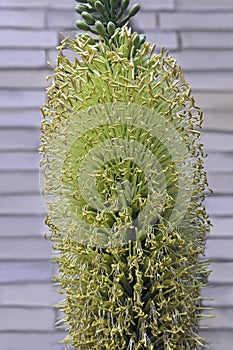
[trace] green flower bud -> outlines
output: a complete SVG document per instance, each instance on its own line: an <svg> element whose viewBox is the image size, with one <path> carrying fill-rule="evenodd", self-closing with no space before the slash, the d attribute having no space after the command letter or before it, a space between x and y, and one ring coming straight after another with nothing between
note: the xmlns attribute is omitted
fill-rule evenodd
<svg viewBox="0 0 233 350"><path fill-rule="evenodd" d="M86 22L79 20L77 21L76 22L76 26L80 29L86 31L90 30L90 28L87 24Z"/></svg>
<svg viewBox="0 0 233 350"><path fill-rule="evenodd" d="M87 12L83 11L85 12L82 12L82 16L84 20L85 20L88 25L94 25L95 23L95 18Z"/></svg>
<svg viewBox="0 0 233 350"><path fill-rule="evenodd" d="M104 27L104 26L101 21L96 21L95 24L96 29L101 36L104 37L106 36L106 31Z"/></svg>
<svg viewBox="0 0 233 350"><path fill-rule="evenodd" d="M132 6L129 12L128 16L131 17L135 16L138 12L140 9L140 5L138 4L136 4Z"/></svg>
<svg viewBox="0 0 233 350"><path fill-rule="evenodd" d="M136 34L133 39L132 42L133 46L138 47L140 42L140 38L138 34Z"/></svg>
<svg viewBox="0 0 233 350"><path fill-rule="evenodd" d="M122 14L128 7L130 2L130 0L122 0L121 9Z"/></svg>
<svg viewBox="0 0 233 350"><path fill-rule="evenodd" d="M94 5L97 12L98 12L102 15L105 15L105 10L103 5L100 1L96 1Z"/></svg>
<svg viewBox="0 0 233 350"><path fill-rule="evenodd" d="M107 26L107 29L110 36L112 36L114 34L116 27L114 23L113 22L109 22Z"/></svg>
<svg viewBox="0 0 233 350"><path fill-rule="evenodd" d="M88 10L87 6L83 5L78 5L75 7L75 11L81 15L82 13L83 12Z"/></svg>

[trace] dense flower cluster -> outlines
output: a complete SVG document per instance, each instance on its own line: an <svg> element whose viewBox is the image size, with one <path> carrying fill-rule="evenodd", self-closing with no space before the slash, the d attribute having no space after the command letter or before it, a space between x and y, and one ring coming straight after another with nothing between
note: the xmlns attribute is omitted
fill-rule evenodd
<svg viewBox="0 0 233 350"><path fill-rule="evenodd" d="M79 350L141 349L162 350L201 349L204 341L198 334L202 309L200 290L206 283L208 262L199 258L204 255L206 235L210 224L203 204L207 183L203 165L204 155L199 141L202 113L195 105L191 90L175 60L163 51L154 53L155 47L150 47L149 43L143 43L135 50L136 32L132 34L126 26L115 32L108 43L102 40L95 44L88 35L78 37L74 40L63 39L51 86L47 90L48 100L43 109L44 118L41 127L43 133L41 147L43 168L45 176L45 193L48 197L47 223L52 231L51 236L56 254L55 258L60 268L56 278L66 296L60 307L65 316L62 320L69 333L65 341ZM95 227L107 232L113 227L123 227L134 220L145 207L150 190L146 170L138 166L140 154L133 153L131 158L118 156L103 163L95 172L96 186L103 202L115 201L124 188L116 189L119 183L131 184L131 196L121 208L112 212L87 204L80 190L78 173L85 156L101 143L120 139L127 139L140 144L157 159L165 181L158 182L158 189L152 191L154 206L163 203L157 216L140 237L133 233L120 244L113 246L93 240L85 244L80 239L78 222L82 221L92 228L94 237ZM175 129L186 151L180 153L179 141L171 140L166 128L162 133L163 139L155 136L152 129L117 122L104 125L105 113L99 126L90 125L85 130L86 117L97 106L114 106L119 103L138 107L138 115L145 121L143 113L145 108L162 118ZM184 196L185 212L179 221L170 221L174 211L179 218L179 209L176 205L180 193ZM74 60L65 57L64 49L73 51ZM97 155L96 165L104 153L104 149ZM73 127L66 127L71 119ZM169 141L173 150L168 147Z"/></svg>

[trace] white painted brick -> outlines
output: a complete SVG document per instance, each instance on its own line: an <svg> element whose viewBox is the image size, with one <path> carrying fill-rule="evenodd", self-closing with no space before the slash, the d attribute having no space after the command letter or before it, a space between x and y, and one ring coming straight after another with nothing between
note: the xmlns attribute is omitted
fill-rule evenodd
<svg viewBox="0 0 233 350"><path fill-rule="evenodd" d="M217 92L217 93L213 92L209 93L201 92L196 92L195 95L195 99L198 105L203 109L210 111L225 111L232 112L233 103L232 100L232 93L228 93L220 92L222 93Z"/></svg>
<svg viewBox="0 0 233 350"><path fill-rule="evenodd" d="M229 30L233 29L233 13L215 13L211 14L197 13L160 13L160 20L161 28L165 30L190 30L195 29L199 30L204 29L211 30L209 29L222 30Z"/></svg>
<svg viewBox="0 0 233 350"><path fill-rule="evenodd" d="M0 131L0 151L11 150L19 150L17 151L26 150L37 150L39 146L40 142L39 140L40 136L40 134L39 130L33 129L3 129L1 130Z"/></svg>
<svg viewBox="0 0 233 350"><path fill-rule="evenodd" d="M17 107L21 107L19 108L26 107L28 108L33 107L38 107L42 106L45 102L45 95L44 91L31 91L23 90L19 91L5 90L1 90L0 93L0 108L4 108L11 107L9 108Z"/></svg>
<svg viewBox="0 0 233 350"><path fill-rule="evenodd" d="M44 239L43 237L39 238L29 238L24 239L18 238L11 239L3 238L0 240L0 259L4 259L13 261L14 260L18 260L22 259L27 260L47 260L51 258L51 245L49 241Z"/></svg>
<svg viewBox="0 0 233 350"><path fill-rule="evenodd" d="M4 109L0 110L0 127L39 127L42 116L40 111L38 111L38 108L34 109L30 108L31 109L14 109L8 108L10 109ZM0 76L1 74L3 72L0 72ZM0 77L0 81L1 83L1 79Z"/></svg>
<svg viewBox="0 0 233 350"><path fill-rule="evenodd" d="M173 53L171 52L172 56L176 59L178 64L180 65L183 70L187 71L198 70L198 71L203 70L222 70L233 69L233 51L225 50L212 51L204 50L188 50L186 51L181 51Z"/></svg>
<svg viewBox="0 0 233 350"><path fill-rule="evenodd" d="M222 173L223 174L208 174L208 182L211 189L213 189L214 193L217 194L233 194L233 173L226 174ZM232 236L233 234L233 226L232 228Z"/></svg>
<svg viewBox="0 0 233 350"><path fill-rule="evenodd" d="M133 17L131 21L131 24L134 29L139 31L140 32L144 31L145 30L151 30L156 29L157 24L156 17L155 13L145 13L141 12L140 15Z"/></svg>
<svg viewBox="0 0 233 350"><path fill-rule="evenodd" d="M34 11L27 9L23 9L25 10L1 10L0 13L0 27L23 28L41 28L44 26L45 18L45 12L42 10L38 10Z"/></svg>
<svg viewBox="0 0 233 350"><path fill-rule="evenodd" d="M233 331L233 325L232 321L233 317L233 308L215 308L214 311L205 311L205 314L208 315L214 315L215 317L205 320L204 319L201 323L202 325L206 325L210 327L212 329L222 328L223 329L232 329Z"/></svg>
<svg viewBox="0 0 233 350"><path fill-rule="evenodd" d="M207 242L206 256L213 261L214 260L218 259L223 260L233 261L233 239L208 239Z"/></svg>
<svg viewBox="0 0 233 350"><path fill-rule="evenodd" d="M51 283L34 283L32 284L28 283L26 284L8 284L0 285L0 305L5 306L46 306L50 307L56 304L64 298L64 296L58 293L55 289L55 287L52 287Z"/></svg>
<svg viewBox="0 0 233 350"><path fill-rule="evenodd" d="M210 331L212 330L201 331L200 334L203 337L208 341L209 341L211 346L211 350L230 350L229 345L233 343L233 334L232 330L215 330L217 329Z"/></svg>
<svg viewBox="0 0 233 350"><path fill-rule="evenodd" d="M14 67L21 68L42 67L46 65L46 60L45 51L39 50L7 50L1 50L0 53L0 68L9 68L7 67L16 68Z"/></svg>
<svg viewBox="0 0 233 350"><path fill-rule="evenodd" d="M0 346L0 350L43 350L65 350L65 345L59 344L63 338L67 335L62 332L52 333L43 332L37 333L10 333L1 333L0 337L1 339Z"/></svg>
<svg viewBox="0 0 233 350"><path fill-rule="evenodd" d="M75 4L73 0L65 0L67 1L61 0L21 0L20 2L16 0L1 0L0 7L5 8L12 8L10 7L17 8L74 8Z"/></svg>
<svg viewBox="0 0 233 350"><path fill-rule="evenodd" d="M233 90L233 72L231 71L227 72L221 71L223 72L204 72L186 73L185 76L186 79L189 83L194 89L202 91L202 90L207 91L217 91L221 92L222 91L224 92Z"/></svg>
<svg viewBox="0 0 233 350"><path fill-rule="evenodd" d="M32 282L42 282L51 281L53 274L53 264L49 261L41 261L37 262L33 261L27 262L4 262L0 261L0 283L24 283L29 281Z"/></svg>
<svg viewBox="0 0 233 350"><path fill-rule="evenodd" d="M9 330L26 331L51 331L55 328L53 326L54 324L54 312L51 308L45 309L41 309L37 308L33 309L13 308L0 308L0 330L3 331Z"/></svg>
<svg viewBox="0 0 233 350"><path fill-rule="evenodd" d="M233 215L233 196L219 196L215 197L213 196L211 197L206 199L205 204L206 204L207 212L212 215L221 215L219 216Z"/></svg>
<svg viewBox="0 0 233 350"><path fill-rule="evenodd" d="M208 171L217 172L233 172L233 154L229 153L210 153L206 159L205 160L206 167Z"/></svg>
<svg viewBox="0 0 233 350"><path fill-rule="evenodd" d="M213 225L213 227L211 230L211 236L222 237L233 237L233 218L211 218L211 221Z"/></svg>
<svg viewBox="0 0 233 350"><path fill-rule="evenodd" d="M205 111L204 114L204 118L203 128L207 130L226 131L232 131L233 133L233 113L229 112L219 111Z"/></svg>
<svg viewBox="0 0 233 350"><path fill-rule="evenodd" d="M77 15L74 9L70 10L49 10L47 13L47 19L48 27L51 28L57 28L60 30L59 31L64 28L69 28L73 29L75 27L75 23L78 18L77 19Z"/></svg>
<svg viewBox="0 0 233 350"><path fill-rule="evenodd" d="M197 0L193 1L187 0L177 0L176 6L178 10L199 10L197 11L208 10L214 11L223 10L232 10L233 8L233 2L230 0Z"/></svg>
<svg viewBox="0 0 233 350"><path fill-rule="evenodd" d="M42 49L51 48L55 48L58 43L58 34L54 31L32 31L18 30L8 29L4 29L0 31L0 47L3 48L44 48Z"/></svg>
<svg viewBox="0 0 233 350"><path fill-rule="evenodd" d="M36 152L10 152L5 152L1 153L0 154L0 170L22 170L20 169L29 170L34 170L39 167L40 155Z"/></svg>
<svg viewBox="0 0 233 350"><path fill-rule="evenodd" d="M213 132L203 132L202 136L201 141L204 145L204 149L208 152L213 151L224 151L228 152L233 151L233 134L229 133Z"/></svg>
<svg viewBox="0 0 233 350"><path fill-rule="evenodd" d="M226 285L228 286L214 286L210 288L204 288L202 291L202 296L206 298L213 298L213 300L209 300L204 302L205 305L216 307L224 306L225 307L233 307L233 286L232 286Z"/></svg>
<svg viewBox="0 0 233 350"><path fill-rule="evenodd" d="M1 182L0 190L0 194L21 193L39 193L40 191L39 174L38 172L20 171L22 172L0 172L0 184Z"/></svg>
<svg viewBox="0 0 233 350"><path fill-rule="evenodd" d="M151 10L173 10L175 7L175 1L173 0L136 0L132 0L131 3L132 4L139 3L141 7L141 9L146 11ZM140 13L137 15L140 16Z"/></svg>
<svg viewBox="0 0 233 350"><path fill-rule="evenodd" d="M10 196L1 196L0 201L0 214L20 214L18 215L27 214L36 214L43 215L45 212L45 207L41 197L38 195L26 195L22 196L18 195L14 195Z"/></svg>
<svg viewBox="0 0 233 350"><path fill-rule="evenodd" d="M218 29L216 26L216 31L212 32L208 31L204 32L203 31L191 32L183 32L179 35L181 35L181 47L185 49L195 48L202 49L232 49L233 47L233 31L225 32L218 31Z"/></svg>
<svg viewBox="0 0 233 350"><path fill-rule="evenodd" d="M3 88L43 88L45 89L49 84L49 83L46 79L46 78L50 73L51 75L51 71L32 70L27 69L29 70L4 70L0 71L0 87ZM16 66L18 66L17 63L16 61ZM8 67L7 64L6 62L6 66ZM44 65L46 64L42 64L42 66Z"/></svg>
<svg viewBox="0 0 233 350"><path fill-rule="evenodd" d="M173 49L173 50L178 48L178 41L177 34L175 33L163 33L159 32L145 31L147 41L151 43L152 44L156 44L158 48L161 48L163 46L167 49Z"/></svg>
<svg viewBox="0 0 233 350"><path fill-rule="evenodd" d="M1 217L0 218L0 227L1 225L0 236L3 237L34 237L43 236L44 234L49 233L49 229L48 228L45 224L45 219L44 217L32 216L14 217L3 216Z"/></svg>
<svg viewBox="0 0 233 350"><path fill-rule="evenodd" d="M217 283L225 284L228 283L233 283L233 262L215 262L210 265L210 270L212 270L212 272L209 277L209 280L210 284Z"/></svg>

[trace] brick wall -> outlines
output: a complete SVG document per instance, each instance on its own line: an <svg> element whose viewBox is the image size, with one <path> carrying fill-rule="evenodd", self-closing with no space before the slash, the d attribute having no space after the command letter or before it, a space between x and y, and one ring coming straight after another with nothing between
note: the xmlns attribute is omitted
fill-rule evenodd
<svg viewBox="0 0 233 350"><path fill-rule="evenodd" d="M55 269L51 261L51 248L49 243L43 239L43 235L47 230L43 224L44 209L39 192L38 156L36 151L39 145L39 131L40 113L39 108L45 100L46 76L50 73L46 61L54 62L56 56L55 47L59 43L60 33L74 33L74 22L78 17L73 9L75 5L75 0L0 0L0 195L0 350L61 350L65 347L55 344L63 337L63 333L54 329L54 325L56 313L53 306L60 298L50 283ZM148 40L167 47L182 66L187 79L193 87L198 103L205 112L205 125L203 140L209 156L206 162L210 185L215 191L214 197L207 199L207 206L214 224L214 228L208 242L207 255L212 261L213 274L209 280L214 287L203 290L203 295L215 297L207 303L215 307L215 318L209 321L211 328L202 333L209 339L213 339L213 350L231 350L233 340L233 167L233 0L141 0L142 11L133 22L134 27L146 33Z"/></svg>

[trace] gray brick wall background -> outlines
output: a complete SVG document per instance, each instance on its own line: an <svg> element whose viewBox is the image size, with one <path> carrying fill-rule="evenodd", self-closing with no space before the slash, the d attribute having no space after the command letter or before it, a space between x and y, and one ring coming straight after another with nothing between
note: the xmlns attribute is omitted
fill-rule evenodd
<svg viewBox="0 0 233 350"><path fill-rule="evenodd" d="M46 77L50 72L46 62L50 60L54 64L56 55L55 48L60 39L60 33L75 33L74 23L78 16L74 10L75 0L0 0L0 227L0 350L62 350L65 346L56 344L65 335L54 328L56 312L52 306L62 298L55 291L51 283L55 268L51 260L51 248L49 242L44 240L43 235L47 230L43 224L44 210L39 191L38 157L40 112L39 108L45 101ZM208 321L210 329L203 332L207 339L213 340L213 350L231 350L233 342L233 0L140 0L142 11L133 22L134 27L146 33L149 41L166 46L183 67L186 78L193 87L197 102L205 112L205 120L203 138L206 150L209 154L206 163L210 185L215 193L206 203L214 225L207 247L207 257L211 259L213 272L210 278L211 287L203 291L204 296L214 296L214 301L208 301L208 305L215 307L215 318Z"/></svg>

